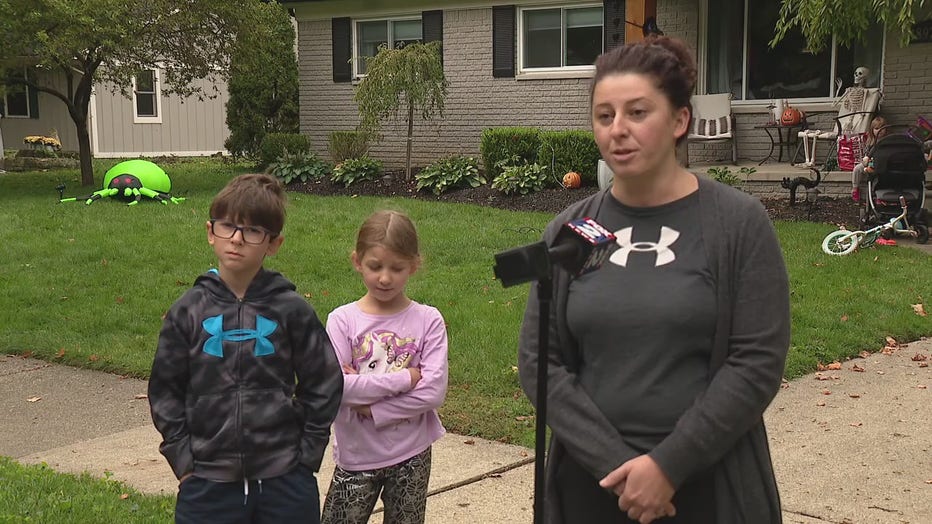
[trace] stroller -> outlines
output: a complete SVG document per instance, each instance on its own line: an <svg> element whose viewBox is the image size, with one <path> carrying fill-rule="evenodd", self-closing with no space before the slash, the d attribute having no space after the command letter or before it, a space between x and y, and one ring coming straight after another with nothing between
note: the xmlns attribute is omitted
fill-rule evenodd
<svg viewBox="0 0 932 524"><path fill-rule="evenodd" d="M927 161L923 153L922 143L914 138L909 132L888 134L879 139L874 147L870 166L866 169L868 173L867 190L867 201L861 211L862 222L866 225L874 225L886 222L902 213L900 197L905 199L907 206L905 218L897 223L895 228L885 231L883 236L888 239L900 234L915 237L918 244L925 244L928 240L927 211L924 207L925 201L925 174L927 167Z"/></svg>

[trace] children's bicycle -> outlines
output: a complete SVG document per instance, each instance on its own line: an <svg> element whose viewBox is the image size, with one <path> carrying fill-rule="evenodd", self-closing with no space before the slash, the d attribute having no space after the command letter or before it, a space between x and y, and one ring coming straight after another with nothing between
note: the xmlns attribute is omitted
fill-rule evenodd
<svg viewBox="0 0 932 524"><path fill-rule="evenodd" d="M902 210L901 214L892 218L887 222L864 231L860 230L850 231L843 228L830 233L822 240L822 251L830 255L847 255L859 248L865 248L871 246L882 236L889 238L898 235L905 235L915 238L928 237L928 230L926 226L919 224L911 226L907 219L907 205L905 199L902 195L899 200Z"/></svg>

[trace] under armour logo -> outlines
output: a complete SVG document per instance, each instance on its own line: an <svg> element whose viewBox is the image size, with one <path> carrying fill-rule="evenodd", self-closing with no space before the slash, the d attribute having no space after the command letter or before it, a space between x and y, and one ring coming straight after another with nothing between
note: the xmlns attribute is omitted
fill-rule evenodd
<svg viewBox="0 0 932 524"><path fill-rule="evenodd" d="M204 344L203 351L210 355L223 358L223 348L222 344L223 340L235 341L256 340L254 354L257 357L272 355L276 349L267 337L275 331L278 325L275 321L260 316L256 316L256 329L235 329L223 332L223 314L205 319L202 323L204 330L212 335Z"/></svg>
<svg viewBox="0 0 932 524"><path fill-rule="evenodd" d="M680 232L668 227L662 226L659 242L648 242L644 241L632 243L633 227L627 227L615 232L616 243L621 247L613 253L609 260L614 264L626 267L629 255L633 252L656 252L655 267L667 264L675 260L675 253L669 248L679 238Z"/></svg>

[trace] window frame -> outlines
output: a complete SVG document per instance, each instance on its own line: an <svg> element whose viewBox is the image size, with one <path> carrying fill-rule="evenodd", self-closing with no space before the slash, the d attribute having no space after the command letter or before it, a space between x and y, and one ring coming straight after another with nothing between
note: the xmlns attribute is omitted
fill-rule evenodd
<svg viewBox="0 0 932 524"><path fill-rule="evenodd" d="M132 82L132 100L134 123L141 124L162 124L161 87L160 72L158 68L146 70L153 72L153 91L138 91L137 80L138 75L133 75ZM138 105L137 98L141 94L153 97L153 107L155 111L155 115L140 115L138 111Z"/></svg>
<svg viewBox="0 0 932 524"><path fill-rule="evenodd" d="M742 83L741 88L741 98L733 98L731 103L734 108L754 108L767 107L772 100L766 99L746 99L749 88L747 56L748 52L748 19L749 13L748 4L750 0L743 0L743 6L741 64ZM697 93L708 94L708 59L710 50L708 45L709 15L709 0L702 0L699 4L699 27L698 58L700 65L698 75ZM819 110L834 108L834 96L824 96L820 97L808 97L788 98L793 104L807 104L802 108L810 108ZM882 91L885 63L887 31L883 30L879 44L881 47L880 68L878 72L879 86ZM830 71L838 75L836 68L838 49L837 39L833 36L830 44L831 48L831 56L829 62Z"/></svg>
<svg viewBox="0 0 932 524"><path fill-rule="evenodd" d="M33 107L32 101L35 96L32 92L36 91L30 86L23 84L22 85L26 103L26 114L11 115L9 112L10 103L9 102L9 93L4 92L2 101L3 103L2 109L4 118L17 119L33 119L37 108ZM27 79L28 72L25 67L23 70L23 79Z"/></svg>
<svg viewBox="0 0 932 524"><path fill-rule="evenodd" d="M367 74L359 72L359 66L361 57L359 54L359 23L383 22L387 24L387 34L388 45L394 46L394 22L417 20L421 25L421 34L419 42L424 42L422 13L417 14L363 18L353 18L351 21L351 31L352 75L354 79L359 79L364 78Z"/></svg>
<svg viewBox="0 0 932 524"><path fill-rule="evenodd" d="M561 27L560 58L561 62L565 60L566 50L566 11L572 10L598 8L603 10L600 17L602 20L600 41L601 49L600 53L605 52L605 40L604 7L602 2L597 3L575 4L561 4L526 6L518 6L516 16L516 35L517 75L532 73L544 73L575 72L594 73L595 65L586 65L547 67L526 67L524 53L526 36L525 31L524 14L529 11L560 9Z"/></svg>

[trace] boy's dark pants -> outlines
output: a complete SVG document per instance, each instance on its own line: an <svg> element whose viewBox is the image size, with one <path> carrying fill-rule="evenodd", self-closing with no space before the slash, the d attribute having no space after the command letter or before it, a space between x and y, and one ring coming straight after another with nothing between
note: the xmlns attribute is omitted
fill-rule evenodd
<svg viewBox="0 0 932 524"><path fill-rule="evenodd" d="M302 464L283 475L259 481L249 480L247 495L244 482L216 482L192 476L180 485L175 511L175 523L180 524L196 524L207 523L228 524L251 523L260 524L287 523L318 524L320 512L318 484L313 472Z"/></svg>

